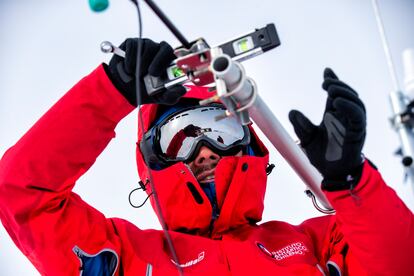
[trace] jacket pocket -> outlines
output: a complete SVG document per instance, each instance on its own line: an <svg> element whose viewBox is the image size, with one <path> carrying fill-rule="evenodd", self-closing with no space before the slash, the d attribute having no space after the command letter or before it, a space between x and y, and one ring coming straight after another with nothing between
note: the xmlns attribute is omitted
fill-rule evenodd
<svg viewBox="0 0 414 276"><path fill-rule="evenodd" d="M119 258L117 254L114 250L107 248L101 250L95 254L89 254L84 251L77 246L74 246L73 251L76 254L80 261L80 275L85 276L113 276L118 266Z"/></svg>

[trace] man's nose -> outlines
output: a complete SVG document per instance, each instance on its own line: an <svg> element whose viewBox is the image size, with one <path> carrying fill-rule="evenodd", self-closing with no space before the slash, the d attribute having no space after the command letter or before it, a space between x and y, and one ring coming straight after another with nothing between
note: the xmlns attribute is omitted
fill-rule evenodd
<svg viewBox="0 0 414 276"><path fill-rule="evenodd" d="M198 166L210 165L211 164L219 162L220 156L214 152L209 148L206 146L202 146L199 151L199 152L194 161L194 163Z"/></svg>

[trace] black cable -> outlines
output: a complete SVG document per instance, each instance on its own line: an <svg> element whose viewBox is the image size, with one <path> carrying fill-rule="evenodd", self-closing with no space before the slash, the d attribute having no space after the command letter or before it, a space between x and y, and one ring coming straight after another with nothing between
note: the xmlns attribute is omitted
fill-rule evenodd
<svg viewBox="0 0 414 276"><path fill-rule="evenodd" d="M152 197L153 193L150 193L143 202L139 205L134 205L132 202L131 197L134 192L143 189L140 187L133 189L130 193L128 197L129 202L132 207L135 208L140 208L145 205L145 204L150 197L151 195Z"/></svg>
<svg viewBox="0 0 414 276"><path fill-rule="evenodd" d="M140 107L141 107L141 97L140 84L139 86L141 68L140 67L140 61L142 50L142 28L141 13L138 1L134 0L131 0L135 5L137 9L138 19L138 40L136 69L135 73L136 85L136 93L138 113L138 123L139 127L144 131L144 126L142 114ZM158 215L160 223L167 241L170 252L173 260L176 264L180 264L170 235L168 231L168 228L165 222L159 201L159 199L154 186L153 177L151 172L148 167L149 184L152 192L149 194L153 196L155 205L155 209ZM176 265L177 270L181 276L184 275L182 268L178 265Z"/></svg>

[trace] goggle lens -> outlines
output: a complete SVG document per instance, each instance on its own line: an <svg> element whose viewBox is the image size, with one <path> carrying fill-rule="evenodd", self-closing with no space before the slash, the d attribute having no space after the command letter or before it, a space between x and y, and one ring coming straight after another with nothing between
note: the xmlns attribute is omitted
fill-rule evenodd
<svg viewBox="0 0 414 276"><path fill-rule="evenodd" d="M249 132L246 126L242 126L234 117L223 117L225 110L221 105L211 105L204 107L201 106L182 111L172 115L163 121L159 126L158 139L161 152L164 157L167 161L184 161L190 158L200 141L205 141L220 151L225 151L230 149L235 146L243 145L247 145L250 140ZM223 118L218 120L215 118Z"/></svg>

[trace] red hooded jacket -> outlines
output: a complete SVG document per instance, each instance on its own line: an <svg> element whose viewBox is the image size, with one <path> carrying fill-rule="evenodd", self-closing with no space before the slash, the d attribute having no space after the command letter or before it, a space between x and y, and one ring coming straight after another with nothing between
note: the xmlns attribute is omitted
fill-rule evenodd
<svg viewBox="0 0 414 276"><path fill-rule="evenodd" d="M267 150L256 136L263 155L259 156L225 157L218 164L215 175L220 217L210 226L212 207L189 168L180 162L164 170L152 172L161 207L179 262L173 261L163 232L156 230L142 230L127 221L117 218L107 218L72 192L76 180L92 166L95 160L115 135L114 129L118 122L134 109L114 87L101 66L76 85L51 108L15 145L6 152L0 163L0 215L1 221L15 243L42 275L178 275L177 266L181 267L184 275L414 275L414 218L412 213L389 187L383 181L376 169L366 161L361 179L354 191L326 192L328 199L337 212L335 215L310 219L297 226L278 221L272 221L260 224L266 185ZM146 129L154 117L157 105L148 105L142 109ZM138 149L137 156L139 173L142 181L146 182L148 170ZM195 97L207 97L204 89L195 88L189 93Z"/></svg>

